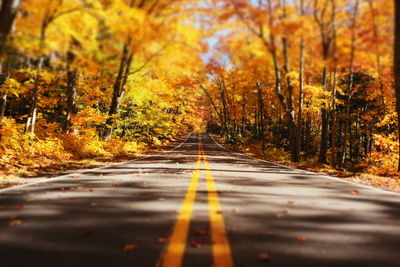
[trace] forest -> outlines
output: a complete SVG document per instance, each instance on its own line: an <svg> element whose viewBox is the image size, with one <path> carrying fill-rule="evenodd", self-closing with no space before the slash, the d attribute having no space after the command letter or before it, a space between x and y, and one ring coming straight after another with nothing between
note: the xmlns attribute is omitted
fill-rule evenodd
<svg viewBox="0 0 400 267"><path fill-rule="evenodd" d="M397 110L400 106L400 56L395 53L400 44L395 32L400 30L400 22L395 13L398 3L391 0L203 0L1 0L0 21L0 156L0 168L7 174L27 172L69 160L81 160L135 153L176 140L193 131L211 132L233 148L271 160L304 166L312 166L394 177L398 176L399 148L399 123Z"/></svg>

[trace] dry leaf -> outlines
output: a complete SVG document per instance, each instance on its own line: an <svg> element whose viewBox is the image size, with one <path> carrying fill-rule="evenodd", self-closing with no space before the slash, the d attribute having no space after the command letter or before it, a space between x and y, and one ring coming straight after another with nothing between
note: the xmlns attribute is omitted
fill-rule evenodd
<svg viewBox="0 0 400 267"><path fill-rule="evenodd" d="M270 256L268 253L260 253L258 256L259 259L263 261L269 261L271 257Z"/></svg>
<svg viewBox="0 0 400 267"><path fill-rule="evenodd" d="M22 221L20 220L13 220L9 222L9 225L12 226L16 226L22 224Z"/></svg>
<svg viewBox="0 0 400 267"><path fill-rule="evenodd" d="M355 195L359 195L361 193L357 190L353 190L352 189L351 194Z"/></svg>
<svg viewBox="0 0 400 267"><path fill-rule="evenodd" d="M93 234L92 230L88 229L87 229L83 231L83 235L88 236L94 235Z"/></svg>
<svg viewBox="0 0 400 267"><path fill-rule="evenodd" d="M161 237L157 239L157 243L162 244L166 243L167 239L163 237Z"/></svg>
<svg viewBox="0 0 400 267"><path fill-rule="evenodd" d="M263 235L268 236L274 235L275 234L271 231L267 231L263 233Z"/></svg>
<svg viewBox="0 0 400 267"><path fill-rule="evenodd" d="M307 237L301 236L299 237L298 237L295 239L299 242L307 242L309 239Z"/></svg>
<svg viewBox="0 0 400 267"><path fill-rule="evenodd" d="M126 244L125 246L124 244L123 250L126 251L133 251L138 249L139 247L137 245L133 244Z"/></svg>
<svg viewBox="0 0 400 267"><path fill-rule="evenodd" d="M208 231L203 229L197 229L195 233L197 236L204 236L208 235Z"/></svg>
<svg viewBox="0 0 400 267"><path fill-rule="evenodd" d="M199 248L202 246L202 243L196 240L193 240L191 243L192 247Z"/></svg>

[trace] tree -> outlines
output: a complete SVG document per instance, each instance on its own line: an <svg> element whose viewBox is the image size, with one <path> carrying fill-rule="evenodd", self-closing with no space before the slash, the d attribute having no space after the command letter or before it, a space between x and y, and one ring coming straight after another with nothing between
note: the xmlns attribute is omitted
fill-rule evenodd
<svg viewBox="0 0 400 267"><path fill-rule="evenodd" d="M19 0L2 0L0 3L1 4L0 11L0 86L3 82L3 69L4 53L9 35L10 35L18 12L21 1ZM3 92L1 100L0 111L0 122L2 122L4 117L7 101L7 96L8 96L7 92Z"/></svg>
<svg viewBox="0 0 400 267"><path fill-rule="evenodd" d="M395 29L394 34L395 32L394 53L394 74L395 86L396 106L398 126L398 131L399 143L400 141L400 4L398 1L394 1L395 9ZM399 158L399 161L398 170L400 173L400 157ZM399 149L399 157L400 156L400 155L400 151Z"/></svg>

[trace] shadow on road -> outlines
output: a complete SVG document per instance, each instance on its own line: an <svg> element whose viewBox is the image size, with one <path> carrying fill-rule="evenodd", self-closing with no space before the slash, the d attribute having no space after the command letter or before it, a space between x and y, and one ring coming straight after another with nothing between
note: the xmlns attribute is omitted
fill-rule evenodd
<svg viewBox="0 0 400 267"><path fill-rule="evenodd" d="M71 176L63 180L34 185L0 194L0 266L155 266L176 219L177 212L184 197L198 158L198 134L192 134L185 143L173 151L143 159ZM227 151L218 146L208 135L202 133L203 147L216 182L236 266L364 266L398 266L400 255L397 251L400 246L400 200L396 195L324 178L253 159ZM197 204L188 241L188 252L185 259L185 266L211 266L210 238L196 235L196 229L208 229L207 200L207 190L204 184L204 164L201 168L202 181L197 192ZM261 253L269 253L272 259L265 263L257 257ZM138 245L136 250L123 251L124 245Z"/></svg>

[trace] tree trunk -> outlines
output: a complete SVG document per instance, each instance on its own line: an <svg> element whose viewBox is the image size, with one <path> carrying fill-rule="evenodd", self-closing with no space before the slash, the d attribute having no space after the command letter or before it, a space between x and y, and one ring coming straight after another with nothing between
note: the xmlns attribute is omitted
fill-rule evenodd
<svg viewBox="0 0 400 267"><path fill-rule="evenodd" d="M380 91L381 95L381 100L384 112L386 115L387 111L384 90L384 84L382 78L382 70L381 57L379 49L379 43L380 45L379 37L378 24L376 20L376 13L372 0L368 0L368 2L372 18L372 26L375 44L376 65L377 69L378 78Z"/></svg>
<svg viewBox="0 0 400 267"><path fill-rule="evenodd" d="M348 87L349 93L348 97L346 101L346 117L345 122L344 137L342 145L342 154L341 158L340 167L343 167L345 162L347 145L349 137L347 132L351 130L350 107L353 93L354 79L354 65L355 53L356 45L355 47L356 37L356 32L355 32L357 21L358 10L359 4L359 0L357 0L353 11L352 26L352 31L351 46L350 57L349 78L349 82ZM346 124L348 130L346 132Z"/></svg>
<svg viewBox="0 0 400 267"><path fill-rule="evenodd" d="M8 37L11 34L16 16L21 2L20 0L2 0L0 6L1 4L0 11L0 78L3 74L3 64L4 60L3 56L5 53L5 49ZM0 109L0 123L3 121L5 113L7 101L7 92L4 92L1 98Z"/></svg>
<svg viewBox="0 0 400 267"><path fill-rule="evenodd" d="M303 122L302 113L304 97L304 59L305 45L303 33L302 33L300 41L300 45L299 66L299 93L298 106L297 125L296 129L295 150L295 154L298 155L298 160L300 161L301 144L302 136L302 126ZM300 14L303 18L305 14L304 5L304 0L300 0Z"/></svg>
<svg viewBox="0 0 400 267"><path fill-rule="evenodd" d="M398 119L397 128L398 126L398 130L399 144L400 142L400 2L395 0L394 2L395 6L395 35L394 56L394 71L396 102L396 107ZM399 159L398 170L400 173L400 148L399 151Z"/></svg>
<svg viewBox="0 0 400 267"><path fill-rule="evenodd" d="M75 57L73 53L69 50L67 53L67 109L65 121L64 126L64 132L67 133L69 132L71 127L72 127L71 118L72 115L76 114L77 110L76 102L77 92L77 86L78 72L76 68L72 70L70 65L73 63Z"/></svg>
<svg viewBox="0 0 400 267"><path fill-rule="evenodd" d="M119 69L113 88L113 95L112 100L109 111L105 129L104 134L104 140L110 140L111 138L115 120L115 116L117 113L121 102L125 92L125 86L127 79L129 75L131 62L132 62L133 54L129 51L129 47L130 39L128 39L128 43L123 46Z"/></svg>
<svg viewBox="0 0 400 267"><path fill-rule="evenodd" d="M286 100L285 96L282 92L281 80L282 76L277 50L276 42L274 32L270 31L269 35L269 39L270 44L267 46L272 57L274 67L275 77L275 91L285 114L286 121L289 133L289 143L291 155L291 160L295 162L299 161L298 155L295 154L295 149L296 129L296 125L294 115L292 98L293 98L291 83L290 78L287 79L288 85L288 94L289 92L288 100ZM285 69L288 73L289 67L288 57L287 50L287 42L284 42L285 65ZM269 13L272 14L273 10L271 0L268 0L268 7ZM273 27L273 19L270 14L269 22L269 25L272 30ZM266 43L264 39L264 43Z"/></svg>
<svg viewBox="0 0 400 267"><path fill-rule="evenodd" d="M0 17L0 60L2 56L3 55L6 42L13 28L14 22L20 6L21 0L2 0L1 2ZM0 66L0 73L1 71L1 64Z"/></svg>
<svg viewBox="0 0 400 267"><path fill-rule="evenodd" d="M0 113L0 123L2 123L5 115L6 106L7 102L7 93L4 93L1 100Z"/></svg>
<svg viewBox="0 0 400 267"><path fill-rule="evenodd" d="M260 117L260 131L261 145L262 143L261 150L263 157L265 152L266 147L265 142L265 130L264 111L264 103L263 99L262 86L260 82L257 82L256 84L258 95L258 101Z"/></svg>
<svg viewBox="0 0 400 267"><path fill-rule="evenodd" d="M329 121L328 114L326 107L324 106L321 111L321 138L320 145L319 162L322 163L326 163L326 159L327 159L326 155L328 143L328 125Z"/></svg>
<svg viewBox="0 0 400 267"><path fill-rule="evenodd" d="M38 61L36 68L36 72L34 82L34 86L32 92L31 101L31 105L29 113L29 116L27 120L25 129L25 133L29 133L31 134L30 138L32 141L35 131L37 115L37 109L39 90L39 82L40 72L42 68L43 62L43 58L42 55Z"/></svg>

